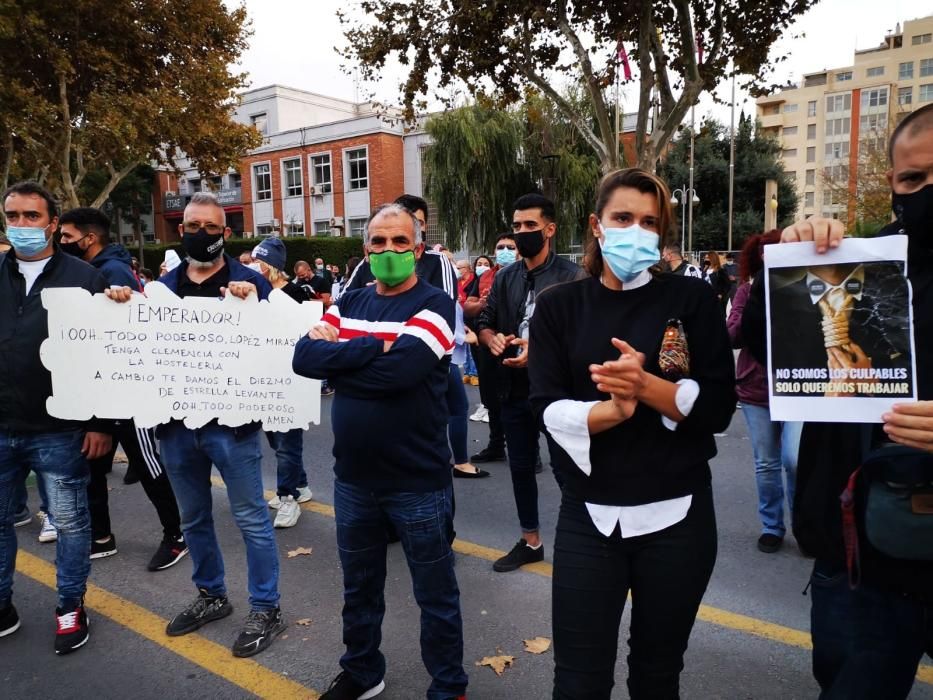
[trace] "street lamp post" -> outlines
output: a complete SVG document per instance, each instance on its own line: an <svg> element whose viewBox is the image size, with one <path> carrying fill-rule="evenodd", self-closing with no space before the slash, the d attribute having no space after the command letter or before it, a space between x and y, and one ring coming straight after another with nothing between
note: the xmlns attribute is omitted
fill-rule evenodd
<svg viewBox="0 0 933 700"><path fill-rule="evenodd" d="M684 185L672 191L671 205L681 205L682 209L682 216L681 220L682 226L682 231L681 250L682 254L687 252L686 242L687 206L689 196L691 204L698 204L700 200L696 192L695 188ZM691 254L692 252L692 222L691 220L690 241Z"/></svg>

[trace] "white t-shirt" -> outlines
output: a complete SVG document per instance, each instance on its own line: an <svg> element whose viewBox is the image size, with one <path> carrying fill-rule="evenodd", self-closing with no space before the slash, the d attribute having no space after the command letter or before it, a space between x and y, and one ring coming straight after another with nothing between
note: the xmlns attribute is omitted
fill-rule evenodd
<svg viewBox="0 0 933 700"><path fill-rule="evenodd" d="M24 276L26 283L26 294L28 295L36 280L51 259L51 256L43 259L34 261L26 261L15 258L19 267L20 273Z"/></svg>

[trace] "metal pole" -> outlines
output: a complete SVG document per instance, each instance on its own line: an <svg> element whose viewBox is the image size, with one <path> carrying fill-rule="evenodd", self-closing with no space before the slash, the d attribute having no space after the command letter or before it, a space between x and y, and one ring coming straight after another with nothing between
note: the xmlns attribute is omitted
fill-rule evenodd
<svg viewBox="0 0 933 700"><path fill-rule="evenodd" d="M692 194L694 191L694 142L695 138L694 119L694 106L691 106L690 144L689 165L689 189ZM691 195L688 205L688 248L692 254L693 213L693 204Z"/></svg>
<svg viewBox="0 0 933 700"><path fill-rule="evenodd" d="M621 92L619 76L619 60L617 54L616 69L615 100L615 167L621 167L620 153L621 119L620 113L621 111Z"/></svg>
<svg viewBox="0 0 933 700"><path fill-rule="evenodd" d="M734 121L735 99L735 81L734 64L733 64L732 87L730 121L730 149L729 172L728 213L728 218L727 251L731 251L733 247L733 218L734 184L735 154L735 126Z"/></svg>

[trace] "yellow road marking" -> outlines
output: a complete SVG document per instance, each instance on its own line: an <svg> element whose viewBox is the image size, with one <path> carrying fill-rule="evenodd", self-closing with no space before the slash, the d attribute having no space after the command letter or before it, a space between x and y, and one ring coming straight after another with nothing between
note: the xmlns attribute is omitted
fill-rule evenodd
<svg viewBox="0 0 933 700"><path fill-rule="evenodd" d="M180 637L170 637L165 634L166 620L146 609L95 585L89 583L86 598L87 605L90 610L115 622L158 645L259 697L273 697L318 699L318 693L269 669L250 659L237 659L232 657L230 649L196 634L191 634ZM56 566L21 549L17 555L17 571L22 574L54 590L56 586Z"/></svg>

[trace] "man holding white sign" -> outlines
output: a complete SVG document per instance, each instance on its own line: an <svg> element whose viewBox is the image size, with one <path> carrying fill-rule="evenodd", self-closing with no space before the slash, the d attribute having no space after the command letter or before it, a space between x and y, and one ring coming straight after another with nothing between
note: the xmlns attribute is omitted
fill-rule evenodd
<svg viewBox="0 0 933 700"><path fill-rule="evenodd" d="M879 409L872 418L876 423L805 423L800 445L794 515L794 534L803 549L816 556L811 580L813 671L825 698L907 698L923 654L933 655L933 104L909 113L895 129L889 145L890 170L886 173L894 194L891 203L897 220L879 233L879 236L907 234L907 275L913 308L917 401L895 399L891 408ZM839 221L813 217L783 230L782 243L811 242L814 254L825 256L829 251L839 251L845 229ZM760 362L765 360L765 284L754 284L744 315L742 333ZM857 363L836 353L840 365ZM843 402L864 401L860 398L836 398ZM844 257L831 252L825 259Z"/></svg>
<svg viewBox="0 0 933 700"><path fill-rule="evenodd" d="M214 420L195 430L175 419L158 428L163 460L181 510L182 528L194 567L193 580L199 591L198 597L170 621L166 631L169 636L182 636L233 613L225 587L222 555L216 537L212 514L211 466L215 465L225 482L233 516L246 543L250 610L242 631L233 645L233 656L248 657L266 649L285 628L279 605L277 547L262 488L260 423L255 422L231 428ZM225 212L212 193L196 193L187 206L179 229L187 259L159 281L180 297L197 297L219 299L228 293L244 299L254 294L265 300L272 289L263 277L224 253L223 246L232 231L225 223ZM107 291L107 295L118 301L128 301L131 293L128 287Z"/></svg>

